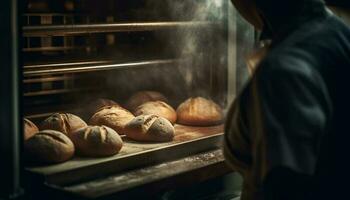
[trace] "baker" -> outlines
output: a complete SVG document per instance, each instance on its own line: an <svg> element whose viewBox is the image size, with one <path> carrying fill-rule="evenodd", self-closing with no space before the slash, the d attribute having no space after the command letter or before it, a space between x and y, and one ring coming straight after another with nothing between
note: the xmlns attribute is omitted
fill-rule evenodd
<svg viewBox="0 0 350 200"><path fill-rule="evenodd" d="M349 97L344 94L349 83L350 53L350 31L347 25L329 11L321 0L231 0L237 9L246 20L262 31L261 39L271 41L250 64L252 77L230 108L225 128L224 153L226 159L230 166L241 174L244 180L241 200L274 199L278 200L327 199L348 199L349 195L341 196L341 191L345 191L342 181L347 179L338 175L339 170L344 176L349 169L343 170L342 166L346 163L348 140L344 139L349 133L347 125L342 118L349 102L341 101Z"/></svg>

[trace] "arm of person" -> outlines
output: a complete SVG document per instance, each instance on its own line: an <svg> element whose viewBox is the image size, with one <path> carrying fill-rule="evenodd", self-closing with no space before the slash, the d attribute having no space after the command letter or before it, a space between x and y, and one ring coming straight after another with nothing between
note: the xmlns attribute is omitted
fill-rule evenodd
<svg viewBox="0 0 350 200"><path fill-rule="evenodd" d="M225 126L225 131L223 145L223 153L228 165L243 176L250 173L251 166L252 164L251 145L250 139L248 134L249 132L246 121L246 116L245 118L247 104L249 97L249 90L251 83L249 83L232 105L228 112L226 121Z"/></svg>
<svg viewBox="0 0 350 200"><path fill-rule="evenodd" d="M230 110L226 124L224 146L224 153L228 163L245 177L250 178L248 185L252 186L254 191L260 191L268 199L302 199L311 189L309 184L315 171L321 139L326 130L328 118L330 111L327 90L320 75L310 67L308 63L294 57L284 57L271 60L267 59L262 63L249 84Z"/></svg>
<svg viewBox="0 0 350 200"><path fill-rule="evenodd" d="M312 195L313 185L312 181L314 176L320 149L321 142L327 130L331 112L329 95L323 80L318 71L314 70L311 63L306 61L301 56L293 56L293 51L286 56L263 63L260 73L257 77L256 82L258 103L260 104L260 119L262 125L260 135L255 135L255 139L253 147L253 157L257 158L255 164L258 168L262 169L261 178L263 194L266 200L274 200L282 199L286 200L307 199ZM265 160L259 164L257 160ZM264 65L268 66L264 70Z"/></svg>

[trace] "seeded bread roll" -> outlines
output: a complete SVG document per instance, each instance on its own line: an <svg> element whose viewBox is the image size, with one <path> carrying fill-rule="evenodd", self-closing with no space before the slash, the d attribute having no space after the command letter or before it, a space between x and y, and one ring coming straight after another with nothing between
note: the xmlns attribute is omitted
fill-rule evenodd
<svg viewBox="0 0 350 200"><path fill-rule="evenodd" d="M177 118L176 113L176 112L171 106L164 102L160 101L150 101L152 102L147 102L137 107L137 108L134 113L136 115L134 116L144 115L148 115L152 114L165 118L171 122L173 124L175 123Z"/></svg>
<svg viewBox="0 0 350 200"><path fill-rule="evenodd" d="M79 129L87 126L87 124L79 117L75 115L67 113L55 113L43 121L40 127L41 130L48 130L46 129L59 131L70 137L71 133L72 133Z"/></svg>
<svg viewBox="0 0 350 200"><path fill-rule="evenodd" d="M168 102L168 101L164 95L158 92L154 91L140 91L131 96L127 102L126 107L127 108L132 112L134 112L137 107L144 103L151 101L158 101Z"/></svg>
<svg viewBox="0 0 350 200"><path fill-rule="evenodd" d="M124 128L127 123L131 121L134 117L134 115L127 110L119 106L107 106L102 108L96 113L92 116L89 122L92 125L97 125L99 126L104 125L109 127L116 131L119 134L125 134L125 132Z"/></svg>
<svg viewBox="0 0 350 200"><path fill-rule="evenodd" d="M72 140L75 146L77 153L84 156L99 157L106 156L110 156L118 153L122 147L123 143L121 137L112 129L108 127L104 126L89 126L84 128L83 128L72 134Z"/></svg>
<svg viewBox="0 0 350 200"><path fill-rule="evenodd" d="M126 125L126 136L137 141L142 141L163 142L170 141L174 138L175 130L171 123L166 119L165 118L154 115L141 115L136 117Z"/></svg>
<svg viewBox="0 0 350 200"><path fill-rule="evenodd" d="M177 111L177 123L185 125L202 126L208 126L215 125L219 124L223 122L223 115L222 110L219 105L218 105L212 101L201 97L197 97L195 98L191 98L187 100L178 106Z"/></svg>
<svg viewBox="0 0 350 200"><path fill-rule="evenodd" d="M74 146L71 140L67 136L60 132L53 130L44 130L39 132L30 138L25 142L25 149L26 157L29 161L37 163L58 163L66 161L70 159L74 154Z"/></svg>
<svg viewBox="0 0 350 200"><path fill-rule="evenodd" d="M26 140L33 136L38 132L39 132L39 130L37 126L32 122L29 120L25 118L24 119L24 139Z"/></svg>

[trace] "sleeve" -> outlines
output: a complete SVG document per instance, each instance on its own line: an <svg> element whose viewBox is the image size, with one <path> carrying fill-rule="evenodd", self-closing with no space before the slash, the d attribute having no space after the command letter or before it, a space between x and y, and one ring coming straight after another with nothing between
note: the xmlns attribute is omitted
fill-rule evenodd
<svg viewBox="0 0 350 200"><path fill-rule="evenodd" d="M310 66L310 64L298 59L291 57L285 57L274 63L265 63L266 67L262 66L262 70L257 75L255 87L256 87L255 104L257 104L259 115L253 122L252 125L259 125L259 130L254 133L253 157L255 157L255 164L262 168L261 179L272 169L276 167L285 167L302 174L312 175L315 169L322 138L326 131L329 119L330 110L329 96L324 82L319 73ZM260 158L266 160L259 163ZM270 67L278 64L274 68Z"/></svg>
<svg viewBox="0 0 350 200"><path fill-rule="evenodd" d="M223 146L223 153L228 164L232 168L236 171L243 175L248 174L251 168L252 160L251 149L251 145L250 140L248 134L247 125L245 119L245 109L249 93L248 91L250 87L248 84L241 94L235 101L232 105L227 115L227 119L225 125L225 130Z"/></svg>

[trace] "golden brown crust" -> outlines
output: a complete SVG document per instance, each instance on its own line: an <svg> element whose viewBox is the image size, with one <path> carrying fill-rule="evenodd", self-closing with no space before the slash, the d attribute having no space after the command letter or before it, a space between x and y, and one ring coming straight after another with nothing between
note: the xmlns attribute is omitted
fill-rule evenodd
<svg viewBox="0 0 350 200"><path fill-rule="evenodd" d="M45 12L49 11L49 7L48 3L44 1L40 1L36 2L35 1L33 2L29 2L27 5L27 7L30 12Z"/></svg>
<svg viewBox="0 0 350 200"><path fill-rule="evenodd" d="M46 129L59 131L70 137L70 134L81 128L86 127L87 125L81 118L75 115L67 113L56 113L51 115L51 116L44 120L40 127L41 130L46 130Z"/></svg>
<svg viewBox="0 0 350 200"><path fill-rule="evenodd" d="M77 153L84 156L98 157L105 156L110 156L116 154L122 149L123 143L121 137L112 129L108 127L104 126L89 126L78 130L72 134L72 140L75 146Z"/></svg>
<svg viewBox="0 0 350 200"><path fill-rule="evenodd" d="M219 105L218 105L212 101L201 97L198 97L194 98L190 98L178 106L177 111L177 123L186 125L201 126L208 126L215 125L219 124L223 122L223 115L222 110Z"/></svg>
<svg viewBox="0 0 350 200"><path fill-rule="evenodd" d="M74 146L71 140L67 136L60 132L52 130L44 130L39 132L32 137L25 141L25 151L27 159L32 162L41 163L58 163L63 162L71 158L74 154Z"/></svg>
<svg viewBox="0 0 350 200"><path fill-rule="evenodd" d="M134 116L145 115L152 115L152 114L168 119L173 125L176 121L177 117L176 112L171 106L166 103L162 101L150 101L138 106L134 113L136 115Z"/></svg>
<svg viewBox="0 0 350 200"><path fill-rule="evenodd" d="M92 116L89 122L92 125L97 125L99 126L104 125L111 128L117 132L119 134L125 134L125 132L124 128L126 124L132 120L135 116L127 110L119 106L107 106L102 108L96 113Z"/></svg>
<svg viewBox="0 0 350 200"><path fill-rule="evenodd" d="M137 107L144 103L151 101L158 101L168 102L167 98L162 94L158 92L154 91L141 91L136 93L130 97L126 104L126 108L127 108L132 112L134 112Z"/></svg>
<svg viewBox="0 0 350 200"><path fill-rule="evenodd" d="M161 142L171 141L174 137L175 133L175 130L171 123L166 119L165 118L154 115L141 115L136 117L126 125L126 133L127 137L138 141L142 141Z"/></svg>
<svg viewBox="0 0 350 200"><path fill-rule="evenodd" d="M119 104L118 103L114 101L109 99L100 98L94 101L89 104L87 109L89 113L89 117L90 117L95 113L97 112L104 107L109 106L119 106Z"/></svg>
<svg viewBox="0 0 350 200"><path fill-rule="evenodd" d="M28 140L29 138L33 136L38 132L39 132L39 130L37 126L32 122L29 120L25 118L23 119L24 121L24 140Z"/></svg>

